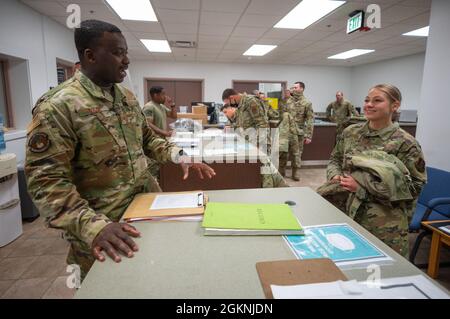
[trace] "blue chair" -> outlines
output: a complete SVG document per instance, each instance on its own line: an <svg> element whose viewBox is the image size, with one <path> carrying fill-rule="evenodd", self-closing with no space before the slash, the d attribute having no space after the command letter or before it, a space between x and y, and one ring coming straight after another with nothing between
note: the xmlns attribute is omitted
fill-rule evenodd
<svg viewBox="0 0 450 319"><path fill-rule="evenodd" d="M410 260L413 264L420 245L424 237L431 234L431 231L422 227L421 223L422 221L443 220L450 219L450 172L430 167L427 167L427 176L428 182L424 187L418 199L416 209L409 228L410 232L420 232L415 242L410 255Z"/></svg>

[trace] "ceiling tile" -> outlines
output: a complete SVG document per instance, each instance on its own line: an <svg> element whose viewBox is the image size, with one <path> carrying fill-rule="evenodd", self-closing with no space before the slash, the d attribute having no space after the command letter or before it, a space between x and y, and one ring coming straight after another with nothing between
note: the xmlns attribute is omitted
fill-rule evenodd
<svg viewBox="0 0 450 319"><path fill-rule="evenodd" d="M167 40L172 41L197 41L197 36L194 34L183 34L171 33L167 33Z"/></svg>
<svg viewBox="0 0 450 319"><path fill-rule="evenodd" d="M199 34L202 35L211 35L228 36L230 35L233 29L233 27L231 26L217 25L200 25L199 30Z"/></svg>
<svg viewBox="0 0 450 319"><path fill-rule="evenodd" d="M238 24L238 26L247 27L257 27L272 28L280 19L278 16L262 15L249 14L247 13L243 15Z"/></svg>
<svg viewBox="0 0 450 319"><path fill-rule="evenodd" d="M165 9L190 10L199 10L200 6L200 0L151 0L151 2L154 8Z"/></svg>
<svg viewBox="0 0 450 319"><path fill-rule="evenodd" d="M297 5L300 2L297 0L285 0L281 1L267 0L252 0L250 5L247 10L247 13L265 15L280 16L276 22L277 22Z"/></svg>
<svg viewBox="0 0 450 319"><path fill-rule="evenodd" d="M234 13L218 12L214 12L202 11L201 14L200 18L200 22L201 24L212 25L218 25L235 26L239 19L241 15L241 13Z"/></svg>
<svg viewBox="0 0 450 319"><path fill-rule="evenodd" d="M164 9L160 9L156 11L156 12L160 21L164 23L192 24L195 25L199 22L198 21L199 11L183 10L174 10Z"/></svg>
<svg viewBox="0 0 450 319"><path fill-rule="evenodd" d="M381 17L382 21L393 22L401 22L401 21L424 13L429 10L427 8L421 7L414 7L408 6L410 7L396 5L391 7L387 10L382 11L382 15Z"/></svg>
<svg viewBox="0 0 450 319"><path fill-rule="evenodd" d="M124 21L124 23L128 31L147 32L155 33L159 33L163 32L161 25L159 22L155 22L135 21Z"/></svg>
<svg viewBox="0 0 450 319"><path fill-rule="evenodd" d="M227 1L221 0L207 0L202 2L202 11L226 12L242 13L247 6L250 2L250 0L225 0Z"/></svg>
<svg viewBox="0 0 450 319"><path fill-rule="evenodd" d="M162 22L163 27L165 31L165 32L169 33L188 34L197 34L197 25L189 24L168 23L166 23Z"/></svg>
<svg viewBox="0 0 450 319"><path fill-rule="evenodd" d="M235 36L246 37L250 37L255 39L255 40L261 36L265 33L267 29L266 28L246 27L236 27L232 35Z"/></svg>

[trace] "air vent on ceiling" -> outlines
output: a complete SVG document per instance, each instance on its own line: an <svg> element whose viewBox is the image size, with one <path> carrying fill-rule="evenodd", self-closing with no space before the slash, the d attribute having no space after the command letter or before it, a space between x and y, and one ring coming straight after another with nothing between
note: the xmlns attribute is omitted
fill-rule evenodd
<svg viewBox="0 0 450 319"><path fill-rule="evenodd" d="M195 41L171 41L169 42L171 47L182 48L196 48L197 44Z"/></svg>

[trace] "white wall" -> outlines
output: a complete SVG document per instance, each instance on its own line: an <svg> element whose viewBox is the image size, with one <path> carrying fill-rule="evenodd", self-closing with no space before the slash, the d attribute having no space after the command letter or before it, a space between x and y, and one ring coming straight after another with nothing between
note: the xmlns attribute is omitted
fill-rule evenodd
<svg viewBox="0 0 450 319"><path fill-rule="evenodd" d="M11 84L14 88L12 95L15 123L18 130L24 129L31 118L31 108L40 96L52 86L57 86L56 63L57 58L72 62L78 61L75 48L72 31L35 11L21 2L14 0L0 0L0 54L2 54L21 59L21 61L15 60L12 64L10 76ZM24 138L14 139L14 152L24 151ZM24 157L24 154L17 154L19 159ZM9 150L8 139L7 135L7 148Z"/></svg>
<svg viewBox="0 0 450 319"><path fill-rule="evenodd" d="M231 87L233 80L288 81L288 86L297 81L304 81L306 86L305 95L310 99L316 112L325 111L328 103L334 99L336 90L350 91L351 68L342 67L300 66L285 65L241 64L209 63L160 63L145 61L132 61L129 68L134 90L141 104L144 100L144 78L173 78L204 79L204 101L222 102L221 97L224 89Z"/></svg>
<svg viewBox="0 0 450 319"><path fill-rule="evenodd" d="M450 111L448 94L450 82L450 61L447 54L450 50L450 38L448 32L450 29L450 1L446 0L433 0L431 9L430 24L430 31L427 46L421 97L417 135L425 154L427 165L430 166L450 171Z"/></svg>
<svg viewBox="0 0 450 319"><path fill-rule="evenodd" d="M419 105L422 82L425 53L413 55L355 67L352 68L351 77L351 92L347 96L355 105L361 107L369 89L376 84L385 83L389 83L398 87L402 94L403 99L401 109L419 110Z"/></svg>

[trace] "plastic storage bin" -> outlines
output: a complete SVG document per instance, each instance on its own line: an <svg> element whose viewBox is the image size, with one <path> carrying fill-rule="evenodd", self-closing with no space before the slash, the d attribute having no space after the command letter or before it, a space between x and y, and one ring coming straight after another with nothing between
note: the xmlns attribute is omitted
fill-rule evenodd
<svg viewBox="0 0 450 319"><path fill-rule="evenodd" d="M19 191L18 186L18 180L16 162L16 156L13 154L1 154L0 157L0 247L3 247L13 241L23 233L22 226Z"/></svg>

